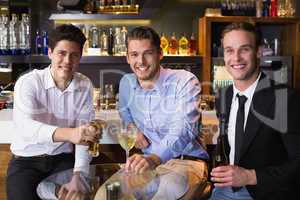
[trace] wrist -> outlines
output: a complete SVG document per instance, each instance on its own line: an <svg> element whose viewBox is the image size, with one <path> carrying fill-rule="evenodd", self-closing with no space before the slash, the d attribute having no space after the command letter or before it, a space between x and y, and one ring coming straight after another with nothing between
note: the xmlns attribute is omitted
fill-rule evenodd
<svg viewBox="0 0 300 200"><path fill-rule="evenodd" d="M247 175L248 184L246 185L256 185L257 183L256 173L254 169L250 169L252 170L248 170L246 171Z"/></svg>
<svg viewBox="0 0 300 200"><path fill-rule="evenodd" d="M76 128L57 128L54 132L52 138L54 143L55 142L71 142L72 135L73 135L76 130Z"/></svg>
<svg viewBox="0 0 300 200"><path fill-rule="evenodd" d="M148 158L150 159L151 163L151 164L153 167L154 168L161 164L161 160L157 155L153 154L151 154Z"/></svg>

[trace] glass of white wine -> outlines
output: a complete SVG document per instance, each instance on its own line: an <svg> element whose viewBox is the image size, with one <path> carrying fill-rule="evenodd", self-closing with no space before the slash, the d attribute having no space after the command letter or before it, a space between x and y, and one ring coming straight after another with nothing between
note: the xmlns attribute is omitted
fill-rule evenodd
<svg viewBox="0 0 300 200"><path fill-rule="evenodd" d="M119 131L117 135L118 141L121 146L126 152L126 163L129 157L129 151L134 147L137 135L137 128L134 126L126 126L126 125L122 123L120 127Z"/></svg>

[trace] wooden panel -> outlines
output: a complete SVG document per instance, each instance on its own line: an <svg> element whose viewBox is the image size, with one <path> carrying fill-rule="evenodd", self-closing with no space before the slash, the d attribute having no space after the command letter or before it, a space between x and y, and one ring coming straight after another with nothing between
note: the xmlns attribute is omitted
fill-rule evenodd
<svg viewBox="0 0 300 200"><path fill-rule="evenodd" d="M11 153L9 147L11 145L5 144L0 144L0 200L6 200L6 175L7 167L8 163L11 158Z"/></svg>

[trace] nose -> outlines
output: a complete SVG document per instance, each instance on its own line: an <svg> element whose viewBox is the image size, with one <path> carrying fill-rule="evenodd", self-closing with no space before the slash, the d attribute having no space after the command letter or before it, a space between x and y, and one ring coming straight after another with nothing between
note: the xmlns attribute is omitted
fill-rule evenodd
<svg viewBox="0 0 300 200"><path fill-rule="evenodd" d="M138 56L138 63L144 65L145 63L145 58L143 54L142 54Z"/></svg>
<svg viewBox="0 0 300 200"><path fill-rule="evenodd" d="M71 55L69 55L67 54L64 58L64 62L69 64L70 62L71 64L72 60Z"/></svg>
<svg viewBox="0 0 300 200"><path fill-rule="evenodd" d="M234 57L232 58L236 61L239 61L241 57L241 55L239 51L235 51L232 56Z"/></svg>

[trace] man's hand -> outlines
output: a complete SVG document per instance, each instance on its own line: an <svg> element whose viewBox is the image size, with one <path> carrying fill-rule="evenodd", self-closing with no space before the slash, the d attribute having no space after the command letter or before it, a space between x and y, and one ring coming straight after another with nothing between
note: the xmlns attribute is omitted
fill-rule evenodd
<svg viewBox="0 0 300 200"><path fill-rule="evenodd" d="M57 194L59 200L84 200L86 193L87 195L88 189L84 186L79 174L77 173L75 173L72 178L70 182L61 186L58 192L58 196Z"/></svg>
<svg viewBox="0 0 300 200"><path fill-rule="evenodd" d="M143 149L149 146L150 142L149 141L144 135L136 126L134 123L129 123L128 125L129 129L130 127L134 127L137 128L138 132L137 130L137 135L135 143L135 147L139 149Z"/></svg>
<svg viewBox="0 0 300 200"><path fill-rule="evenodd" d="M141 131L138 130L135 144L135 147L139 149L143 149L149 146L149 144L150 144L148 140Z"/></svg>
<svg viewBox="0 0 300 200"><path fill-rule="evenodd" d="M256 185L257 183L255 170L251 170L247 169L237 166L232 165L228 165L226 166L222 166L212 169L211 176L212 176L211 180L216 183L214 185L217 187L225 187L229 186L238 187L249 185Z"/></svg>
<svg viewBox="0 0 300 200"><path fill-rule="evenodd" d="M161 163L161 161L159 157L153 154L152 154L148 156L144 156L140 154L134 154L134 155L130 157L126 163L125 168L126 171L131 171L135 173L142 173L146 171L146 170L153 169Z"/></svg>

